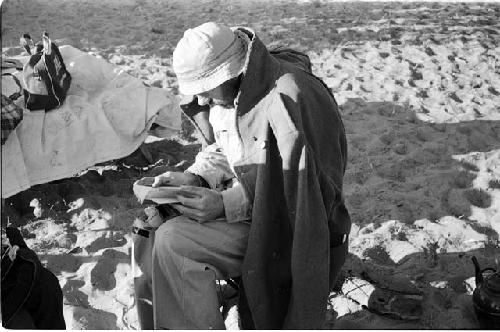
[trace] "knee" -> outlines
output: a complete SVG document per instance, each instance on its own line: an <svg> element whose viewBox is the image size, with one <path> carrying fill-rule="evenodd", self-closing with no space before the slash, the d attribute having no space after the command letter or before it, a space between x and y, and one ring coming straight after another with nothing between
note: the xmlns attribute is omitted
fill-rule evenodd
<svg viewBox="0 0 500 332"><path fill-rule="evenodd" d="M157 254L164 255L181 254L184 248L186 243L186 239L182 231L182 223L177 222L173 219L165 223L160 226L155 232L154 251Z"/></svg>

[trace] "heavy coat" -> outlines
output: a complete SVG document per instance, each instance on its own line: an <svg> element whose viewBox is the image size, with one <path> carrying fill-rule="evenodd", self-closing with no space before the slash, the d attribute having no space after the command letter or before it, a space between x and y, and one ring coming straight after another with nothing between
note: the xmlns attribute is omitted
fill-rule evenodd
<svg viewBox="0 0 500 332"><path fill-rule="evenodd" d="M331 249L336 234L348 234L350 229L350 218L343 201L342 186L347 157L347 147L344 129L334 98L322 81L312 75L309 58L301 53L289 50L270 52L250 29L238 28L249 35L251 41L247 61L236 102L238 126L243 143L244 157L235 166L235 172L253 205L251 226L247 250L242 267L242 282L254 326L244 322L244 328L271 329L319 329L324 321L328 297L332 282L344 260L347 243L343 246L344 254L337 263ZM211 137L210 132L205 130L205 137ZM207 124L197 126L203 131ZM246 302L244 297L240 307Z"/></svg>

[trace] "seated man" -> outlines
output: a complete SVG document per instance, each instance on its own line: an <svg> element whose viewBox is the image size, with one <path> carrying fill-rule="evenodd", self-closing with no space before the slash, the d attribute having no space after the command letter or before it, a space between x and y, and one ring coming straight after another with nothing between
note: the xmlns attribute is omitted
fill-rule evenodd
<svg viewBox="0 0 500 332"><path fill-rule="evenodd" d="M215 280L241 276L240 305L250 310L243 327L262 329L319 329L324 321L329 291L345 260L350 219L343 200L342 185L347 158L347 148L344 129L334 97L322 81L312 75L308 56L288 49L268 51L253 31L247 28L230 28L214 23L205 23L184 33L173 54L173 68L177 76L181 94L194 96L199 105L208 105L210 111L196 118L210 121L197 128L211 128L204 137L214 136L215 142L199 153L194 164L183 173L171 171L156 177L154 185L183 185L178 197L180 204L174 205L181 215L165 222L156 231L152 253L152 279L136 286L139 302L146 303L148 295L153 305L149 311L138 305L141 328L196 329L225 329L219 309Z"/></svg>

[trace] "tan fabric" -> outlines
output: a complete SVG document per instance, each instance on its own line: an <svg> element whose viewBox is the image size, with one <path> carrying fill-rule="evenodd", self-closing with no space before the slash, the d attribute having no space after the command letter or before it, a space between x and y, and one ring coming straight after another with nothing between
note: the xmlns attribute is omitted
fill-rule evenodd
<svg viewBox="0 0 500 332"><path fill-rule="evenodd" d="M225 329L219 307L215 280L239 276L241 272L241 265L246 248L249 226L245 223L231 223L214 221L201 224L185 217L181 216L168 221L158 228L153 238L135 237L135 258L140 264L145 275L136 279L136 293L141 329Z"/></svg>

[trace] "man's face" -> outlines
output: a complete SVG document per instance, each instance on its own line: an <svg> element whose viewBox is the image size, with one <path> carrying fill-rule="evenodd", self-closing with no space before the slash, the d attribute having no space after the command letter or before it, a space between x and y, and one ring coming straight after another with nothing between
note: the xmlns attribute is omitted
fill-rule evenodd
<svg viewBox="0 0 500 332"><path fill-rule="evenodd" d="M240 81L240 77L236 77L225 82L213 89L196 95L200 106L207 105L211 106L218 105L226 107L233 107L235 98L236 98L239 90Z"/></svg>

